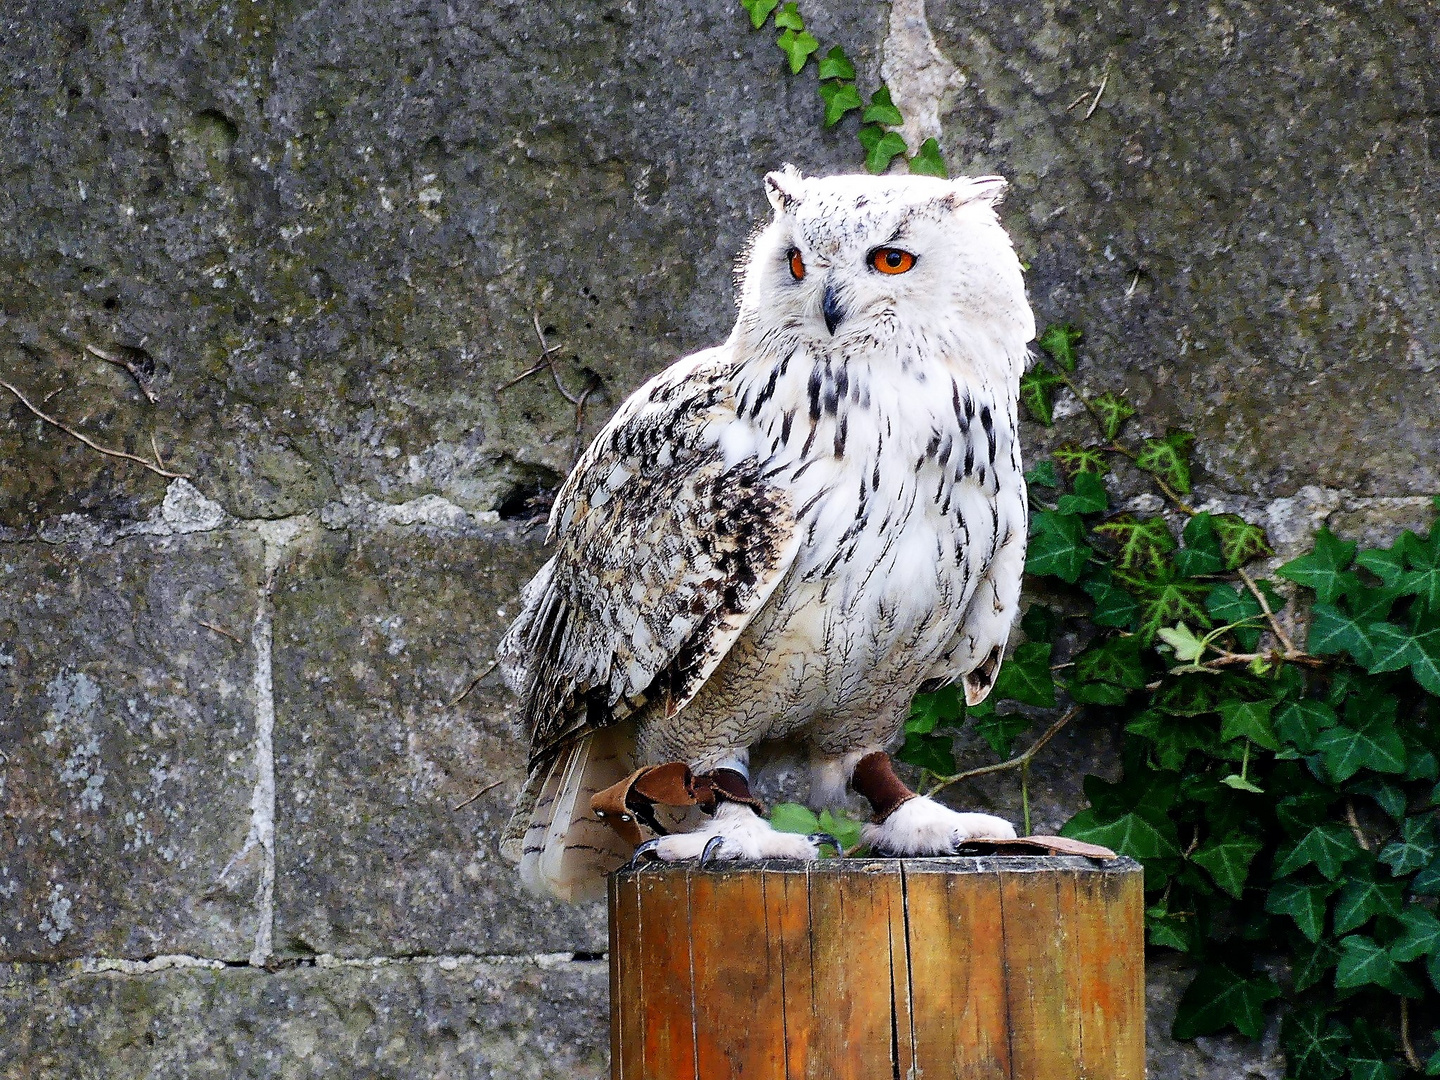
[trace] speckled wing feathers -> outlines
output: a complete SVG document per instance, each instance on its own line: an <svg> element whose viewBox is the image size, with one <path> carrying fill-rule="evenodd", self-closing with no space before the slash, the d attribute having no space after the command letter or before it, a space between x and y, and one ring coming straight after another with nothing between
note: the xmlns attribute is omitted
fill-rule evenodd
<svg viewBox="0 0 1440 1080"><path fill-rule="evenodd" d="M713 434L734 415L724 349L708 351L663 373L631 399L587 451L558 497L550 522L557 554L526 591L523 612L501 646L502 664L522 692L532 771L581 734L619 722L649 701L664 699L668 713L676 712L694 695L777 584L794 557L799 541L787 494L762 477L754 456L729 465Z"/></svg>

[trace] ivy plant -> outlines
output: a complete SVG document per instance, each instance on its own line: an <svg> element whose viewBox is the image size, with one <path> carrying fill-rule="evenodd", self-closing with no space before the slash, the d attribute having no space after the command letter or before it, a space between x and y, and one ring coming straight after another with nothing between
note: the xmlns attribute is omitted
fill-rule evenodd
<svg viewBox="0 0 1440 1080"><path fill-rule="evenodd" d="M916 697L900 757L919 767L931 791L980 773L1017 769L1028 808L1025 773L1034 754L1060 725L1079 719L1123 729L1120 779L1085 778L1086 807L1063 827L1062 834L1108 846L1144 865L1148 943L1187 955L1196 970L1172 1023L1178 1039L1230 1030L1255 1038L1278 1015L1289 1076L1302 1080L1440 1075L1434 1016L1440 1000L1440 766L1440 527L1423 536L1406 531L1389 547L1364 550L1321 529L1310 551L1275 567L1270 578L1249 569L1272 552L1262 528L1242 517L1193 508L1190 434L1130 435L1135 409L1119 394L1086 395L1075 380L1080 335L1071 326L1050 326L1039 341L1045 356L1025 378L1021 393L1030 416L1049 426L1057 393L1071 392L1093 422L1093 439L1063 446L1031 469L1030 594L1019 643L986 703L967 712L952 690ZM1006 761L957 774L950 747L955 732L968 723ZM1143 513L1114 503L1121 469L1136 470L1163 498L1162 510ZM1050 709L1052 722L1041 741L1012 758L1013 743Z"/></svg>
<svg viewBox="0 0 1440 1080"><path fill-rule="evenodd" d="M875 174L886 172L897 158L906 162L911 173L946 177L948 173L937 139L929 138L913 152L897 129L905 122L884 84L877 87L866 101L859 91L855 66L839 44L821 53L823 46L809 31L797 3L774 0L740 0L755 32L771 27L776 32L775 45L783 52L789 73L797 76L813 66L818 82L818 93L824 107L824 126L830 128L840 124L853 113L858 113L857 136L863 150L866 169Z"/></svg>

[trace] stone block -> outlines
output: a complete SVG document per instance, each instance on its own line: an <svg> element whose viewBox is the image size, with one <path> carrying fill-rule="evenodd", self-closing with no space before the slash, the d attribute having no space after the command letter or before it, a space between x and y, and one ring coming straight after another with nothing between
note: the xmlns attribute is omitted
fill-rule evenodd
<svg viewBox="0 0 1440 1080"><path fill-rule="evenodd" d="M601 952L607 947L603 905L572 907L531 897L522 890L514 867L498 855L499 837L524 778L525 742L513 729L514 700L493 671L460 702L448 706L489 665L498 636L513 615L519 589L545 557L535 533L465 533L412 527L356 528L299 544L280 570L275 590L277 833L275 950L284 957L328 953L352 956L454 953L507 954L553 951ZM499 784L462 807L477 790Z"/></svg>
<svg viewBox="0 0 1440 1080"><path fill-rule="evenodd" d="M245 852L255 783L253 630L264 553L252 534L234 531L165 537L132 537L107 546L0 543L0 927L0 958L38 960L94 955L138 957L181 951L228 959L247 956L257 928L256 894L263 852Z"/></svg>
<svg viewBox="0 0 1440 1080"><path fill-rule="evenodd" d="M49 1077L94 1080L133 1077L198 1080L361 1078L475 1078L479 1080L598 1080L608 1074L607 970L604 962L487 962L464 959L291 967L273 973L250 967L171 966L168 961L108 970L72 965L0 965L0 1079L15 1080Z"/></svg>
<svg viewBox="0 0 1440 1080"><path fill-rule="evenodd" d="M1159 12L1114 0L1093 4L995 4L980 0L932 0L927 11L939 47L968 78L942 112L945 148L956 171L1003 173L1015 183L1003 215L1031 269L1028 284L1041 321L1073 321L1086 331L1080 379L1093 390L1126 390L1153 434L1172 423L1195 431L1201 479L1230 492L1287 497L1308 483L1374 497L1440 492L1440 315L1431 299L1440 289L1435 237L1440 219L1440 176L1434 158L1440 76L1432 61L1440 41L1440 14L1423 0L1384 6L1344 3L1321 12L1302 4L1178 5ZM1079 416L1058 437L1090 434ZM1047 441L1032 430L1028 446Z"/></svg>
<svg viewBox="0 0 1440 1080"><path fill-rule="evenodd" d="M148 454L152 432L166 455L236 516L272 518L318 508L350 488L391 503L436 493L472 511L499 507L524 484L552 483L569 464L575 411L545 378L495 393L539 355L531 315L538 313L572 392L597 379L590 430L642 380L687 351L723 340L733 319L731 264L767 208L760 176L790 159L812 171L854 169L861 160L852 125L826 131L813 77L789 79L772 31L757 33L733 0L679 4L342 1L308 9L271 5L221 7L198 19L190 3L102 0L7 15L0 46L7 151L0 158L0 339L9 375L62 418L106 442ZM21 528L68 511L141 518L164 492L155 476L109 463L32 417L6 393L0 404L0 525ZM806 11L826 43L843 42L873 79L888 8L878 0L857 0L838 12ZM135 361L157 399L150 405L129 373L85 350L88 344Z"/></svg>

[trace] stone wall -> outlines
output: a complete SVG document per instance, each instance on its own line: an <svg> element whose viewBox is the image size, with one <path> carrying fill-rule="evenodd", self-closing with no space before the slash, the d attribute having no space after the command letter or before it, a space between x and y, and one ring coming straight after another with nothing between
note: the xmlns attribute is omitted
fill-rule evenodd
<svg viewBox="0 0 1440 1080"><path fill-rule="evenodd" d="M591 1077L605 1074L607 1035L603 911L562 907L525 896L497 854L496 835L519 788L522 751L510 728L511 702L485 669L518 587L544 557L536 523L577 442L577 410L546 372L504 389L552 345L558 381L578 399L583 438L649 373L726 333L732 312L730 266L764 209L759 177L785 159L809 171L853 170L859 161L851 122L822 130L813 78L787 79L781 55L732 2L126 1L8 4L0 18L0 377L72 430L156 463L173 478L91 449L0 390L0 1076ZM1145 424L1193 427L1200 436L1199 497L1261 515L1279 541L1301 541L1319 522L1376 538L1427 519L1425 496L1440 491L1440 17L1426 0L1329 5L1324 11L1280 0L1173 5L807 0L802 8L820 40L844 43L872 86L883 70L916 136L938 135L956 169L1002 172L1016 183L1004 214L1030 269L1040 320L1074 320L1085 328L1084 378L1094 388L1123 386L1141 407ZM1165 1038L1165 1002L1174 1000L1176 969L1153 964L1152 1074L1169 1077L1279 1076L1273 1045ZM1038 775L1037 826L1056 824L1076 808L1082 769L1104 765L1104 731L1069 731ZM1013 810L1003 785L959 796ZM1067 436L1027 431L1039 449Z"/></svg>

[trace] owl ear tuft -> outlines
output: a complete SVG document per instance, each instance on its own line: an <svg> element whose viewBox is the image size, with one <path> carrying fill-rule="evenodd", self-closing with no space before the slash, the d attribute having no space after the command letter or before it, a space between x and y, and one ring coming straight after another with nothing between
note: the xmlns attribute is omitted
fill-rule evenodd
<svg viewBox="0 0 1440 1080"><path fill-rule="evenodd" d="M769 172L765 177L766 194L769 201L777 213L788 212L800 199L800 186L804 178L793 165L785 164L780 170Z"/></svg>
<svg viewBox="0 0 1440 1080"><path fill-rule="evenodd" d="M962 179L956 182L954 193L946 198L953 199L951 203L952 208L973 202L981 202L993 207L998 206L1003 200L1009 186L1008 181L999 176L983 176Z"/></svg>

